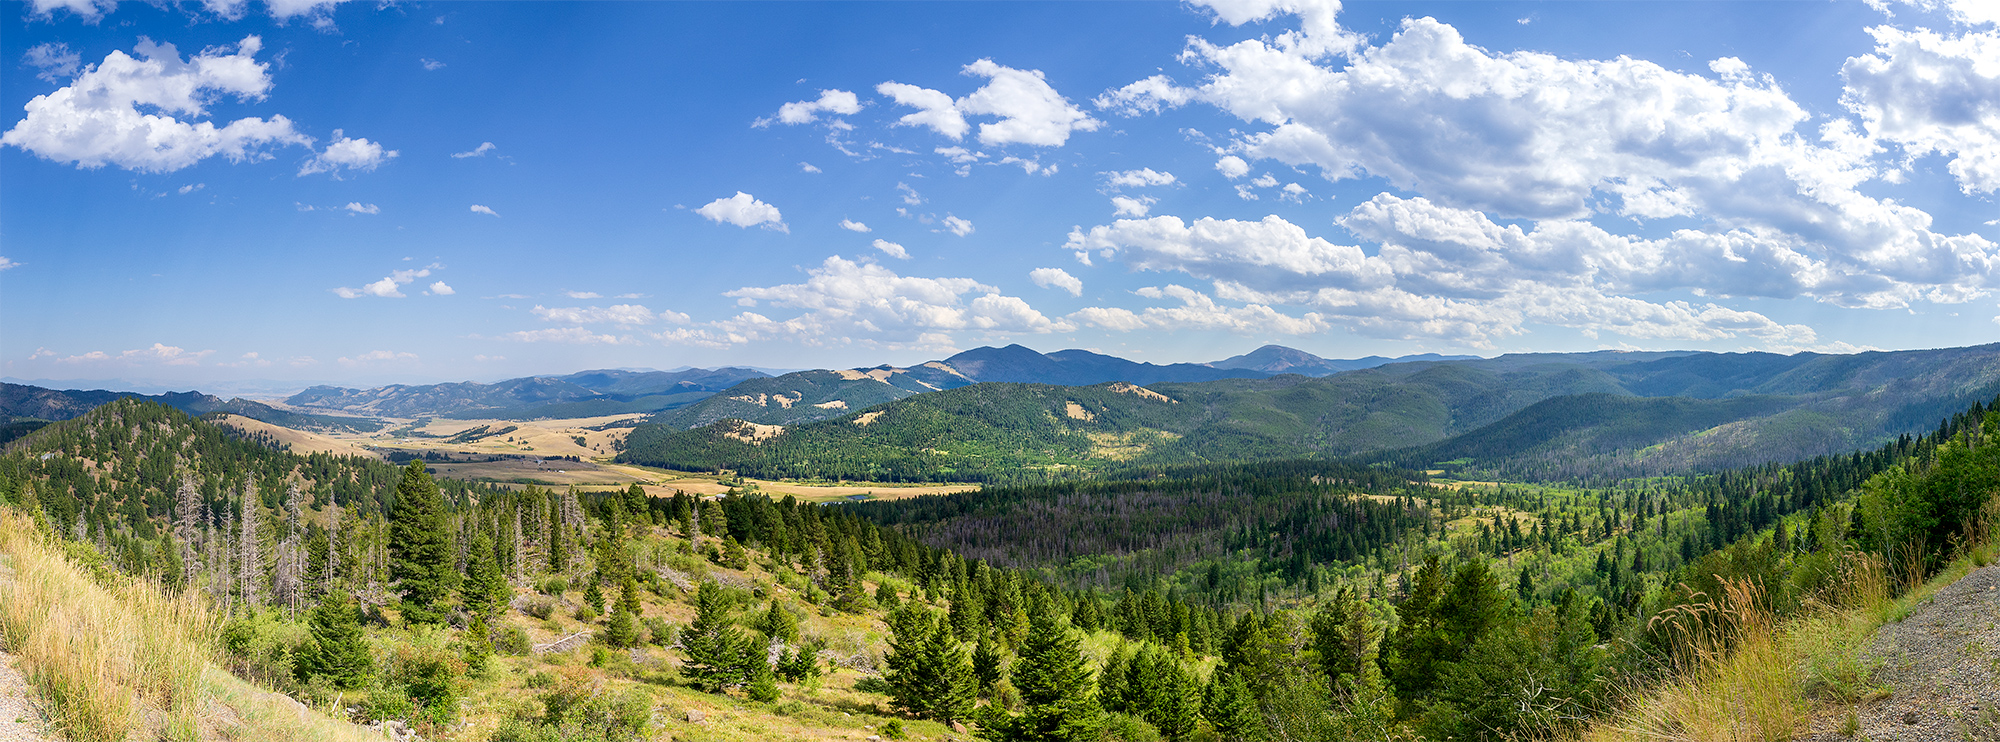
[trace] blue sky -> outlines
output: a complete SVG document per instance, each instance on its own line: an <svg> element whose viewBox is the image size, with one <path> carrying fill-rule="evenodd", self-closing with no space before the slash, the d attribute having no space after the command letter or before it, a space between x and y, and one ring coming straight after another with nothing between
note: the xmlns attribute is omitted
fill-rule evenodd
<svg viewBox="0 0 2000 742"><path fill-rule="evenodd" d="M422 381L495 378L596 368L749 365L792 368L914 363L985 344L1086 348L1156 362L1215 360L1273 341L1330 357L1632 348L1843 352L1979 344L2000 339L2000 10L1988 2L1329 2L1325 0L1207 0L1203 2L575 3L32 0L0 9L0 375L34 379Z"/></svg>

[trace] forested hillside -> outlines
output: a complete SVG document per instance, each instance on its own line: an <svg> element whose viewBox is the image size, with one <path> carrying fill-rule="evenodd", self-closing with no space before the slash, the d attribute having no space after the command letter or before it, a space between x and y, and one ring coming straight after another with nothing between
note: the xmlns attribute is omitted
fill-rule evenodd
<svg viewBox="0 0 2000 742"><path fill-rule="evenodd" d="M485 384L470 382L424 385L393 385L365 390L316 385L285 399L289 405L359 414L414 418L421 417L522 419L584 417L669 410L691 404L745 380L766 377L761 371L727 367L666 372L650 371L597 370L553 377L526 377Z"/></svg>
<svg viewBox="0 0 2000 742"><path fill-rule="evenodd" d="M225 412L301 430L345 430L369 432L382 428L381 421L370 418L310 414L278 409L262 403L238 398L226 400L197 392L166 393L152 396L101 390L56 390L0 382L0 422L10 425L15 435L0 434L0 444L49 422L72 419L113 400L129 398L153 401L193 415Z"/></svg>
<svg viewBox="0 0 2000 742"><path fill-rule="evenodd" d="M753 412L685 431L676 423L642 425L633 432L621 461L679 469L736 471L750 476L864 480L1026 481L1081 476L1127 465L1361 457L1413 468L1445 468L1491 478L1615 478L1725 469L1875 447L2000 392L2000 345L1973 348L1837 356L1750 354L1542 354L1473 361L1403 363L1315 378L1287 375L1270 378L1088 387L985 383L912 396L822 421L797 423L780 431L737 420L794 420ZM757 395L768 409L775 397Z"/></svg>

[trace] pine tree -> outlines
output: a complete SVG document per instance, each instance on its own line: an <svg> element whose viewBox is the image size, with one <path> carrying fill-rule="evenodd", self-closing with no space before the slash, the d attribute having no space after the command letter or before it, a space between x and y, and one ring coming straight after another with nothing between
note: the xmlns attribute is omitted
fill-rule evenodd
<svg viewBox="0 0 2000 742"><path fill-rule="evenodd" d="M768 610L757 619L753 627L771 639L788 642L795 642L799 637L796 618L781 607L775 597L771 602Z"/></svg>
<svg viewBox="0 0 2000 742"><path fill-rule="evenodd" d="M390 525L390 574L403 598L404 620L413 623L436 623L442 619L435 605L451 591L456 580L455 555L450 543L443 500L435 482L426 471L421 460L414 460L406 468L396 490L396 498Z"/></svg>
<svg viewBox="0 0 2000 742"><path fill-rule="evenodd" d="M1202 716L1210 722L1223 740L1237 741L1259 739L1262 735L1262 727L1253 698L1247 685L1240 676L1218 668L1208 685L1203 701Z"/></svg>
<svg viewBox="0 0 2000 742"><path fill-rule="evenodd" d="M977 681L965 652L933 612L915 605L911 605L891 616L892 635L884 680L890 685L892 702L898 707L915 715L947 722L968 717L973 707Z"/></svg>
<svg viewBox="0 0 2000 742"><path fill-rule="evenodd" d="M990 689L1001 679L1004 671L1002 655L991 636L982 636L972 654L972 664L975 676L981 689Z"/></svg>
<svg viewBox="0 0 2000 742"><path fill-rule="evenodd" d="M761 656L755 658L750 667L749 681L746 691L747 696L754 701L765 703L776 701L780 695L773 669Z"/></svg>
<svg viewBox="0 0 2000 742"><path fill-rule="evenodd" d="M1146 706L1144 718L1153 724L1168 740L1183 740L1194 733L1199 719L1200 689L1192 674L1180 665L1178 660L1171 654L1163 652L1156 655L1154 691Z"/></svg>
<svg viewBox="0 0 2000 742"><path fill-rule="evenodd" d="M627 578L617 607L607 624L605 634L607 643L617 648L627 648L638 645L640 636L638 617L641 607L637 594L636 581Z"/></svg>
<svg viewBox="0 0 2000 742"><path fill-rule="evenodd" d="M989 734L1001 740L1029 742L1081 742L1098 739L1103 721L1103 713L1093 692L1091 672L1081 652L1079 640L1071 634L1070 628L1047 610L1037 610L1031 617L1031 629L1011 672L1012 683L1019 689L1024 707L1021 714L995 715Z"/></svg>
<svg viewBox="0 0 2000 742"><path fill-rule="evenodd" d="M305 682L316 676L326 676L335 688L350 689L364 686L372 668L372 658L362 636L361 612L346 593L337 591L326 594L319 605L309 613L310 640L302 647L293 670L300 681Z"/></svg>
<svg viewBox="0 0 2000 742"><path fill-rule="evenodd" d="M681 634L681 643L686 656L681 672L696 688L713 693L721 692L724 688L742 684L748 680L743 661L744 656L754 649L751 644L730 622L722 588L714 581L704 581L697 591L696 617Z"/></svg>
<svg viewBox="0 0 2000 742"><path fill-rule="evenodd" d="M623 610L617 610L607 622L604 634L605 643L614 648L629 648L637 644L639 632L638 623L630 612Z"/></svg>
<svg viewBox="0 0 2000 742"><path fill-rule="evenodd" d="M1316 613L1309 624L1322 669L1331 687L1337 688L1342 677L1358 676L1364 667L1375 663L1378 633L1366 606L1352 588L1343 588L1333 601Z"/></svg>
<svg viewBox="0 0 2000 742"><path fill-rule="evenodd" d="M628 487L623 494L623 503L628 522L635 528L640 528L650 523L649 506L650 499L640 485L635 482Z"/></svg>
<svg viewBox="0 0 2000 742"><path fill-rule="evenodd" d="M511 590L494 560L494 543L483 531L477 534L467 555L467 567L465 576L460 587L462 605L467 612L482 617L489 617L509 599Z"/></svg>

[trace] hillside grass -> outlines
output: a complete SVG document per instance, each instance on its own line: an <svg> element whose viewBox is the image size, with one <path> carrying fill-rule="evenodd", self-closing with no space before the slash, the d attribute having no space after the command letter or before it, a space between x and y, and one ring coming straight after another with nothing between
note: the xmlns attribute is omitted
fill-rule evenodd
<svg viewBox="0 0 2000 742"><path fill-rule="evenodd" d="M113 571L92 548L58 540L13 507L0 507L0 555L7 569L0 571L0 632L58 733L75 742L113 742L131 739L190 740L224 737L274 741L372 739L361 728L331 720L234 677L213 664L216 619L197 596L167 594L150 582L128 578Z"/></svg>
<svg viewBox="0 0 2000 742"><path fill-rule="evenodd" d="M1632 691L1624 709L1592 725L1580 738L1585 742L1757 742L1794 739L1815 718L1850 715L1855 707L1892 693L1870 679L1873 668L1863 654L1879 627L1903 620L1942 589L2000 557L1993 526L2000 525L2000 497L1988 503L1982 523L1971 529L1957 557L1929 579L1895 585L1891 567L1877 556L1852 554L1840 580L1791 620L1777 620L1764 604L1761 587L1749 581L1728 583L1728 595L1655 620L1704 619L1721 629L1681 631L1684 660L1664 683Z"/></svg>

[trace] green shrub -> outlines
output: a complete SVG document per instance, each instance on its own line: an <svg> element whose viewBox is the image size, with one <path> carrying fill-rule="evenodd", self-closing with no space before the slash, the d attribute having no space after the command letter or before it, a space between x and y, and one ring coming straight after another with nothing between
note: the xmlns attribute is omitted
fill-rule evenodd
<svg viewBox="0 0 2000 742"><path fill-rule="evenodd" d="M545 620L554 614L554 601L543 599L534 599L524 604L521 609L524 614L539 620Z"/></svg>
<svg viewBox="0 0 2000 742"><path fill-rule="evenodd" d="M465 691L465 676L469 668L460 654L448 645L439 629L427 627L417 631L407 640L392 643L383 670L383 686L391 688L401 687L412 707L407 716L410 720L445 725L455 722L460 699Z"/></svg>
<svg viewBox="0 0 2000 742"><path fill-rule="evenodd" d="M364 719L372 721L384 721L394 719L410 719L414 714L414 706L404 686L379 686L371 689L359 707L360 714Z"/></svg>
<svg viewBox="0 0 2000 742"><path fill-rule="evenodd" d="M1105 739L1123 742L1159 742L1162 738L1158 730L1151 724L1141 719L1122 713L1110 713L1105 715L1103 731Z"/></svg>
<svg viewBox="0 0 2000 742"><path fill-rule="evenodd" d="M283 619L276 611L231 620L222 628L222 644L231 671L238 676L282 689L292 687L294 663L299 650L311 637L303 624Z"/></svg>
<svg viewBox="0 0 2000 742"><path fill-rule="evenodd" d="M676 628L663 617L651 616L642 620L649 642L659 646L668 646L674 643L677 632Z"/></svg>
<svg viewBox="0 0 2000 742"><path fill-rule="evenodd" d="M529 636L526 631L517 627L509 627L499 633L494 643L495 650L508 654L520 656L529 654L532 650L532 646Z"/></svg>

